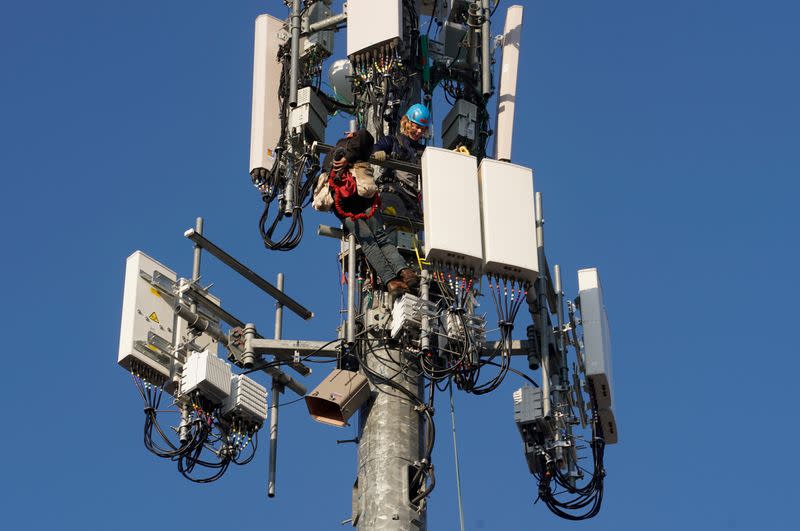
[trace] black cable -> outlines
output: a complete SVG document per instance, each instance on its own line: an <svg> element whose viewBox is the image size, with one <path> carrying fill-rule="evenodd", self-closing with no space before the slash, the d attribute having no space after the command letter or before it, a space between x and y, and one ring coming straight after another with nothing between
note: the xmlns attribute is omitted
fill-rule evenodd
<svg viewBox="0 0 800 531"><path fill-rule="evenodd" d="M435 444L435 425L432 415L432 405L428 405L415 395L393 380L402 370L390 378L380 374L369 367L363 353L358 358L365 375L372 385L381 392L387 392L378 385L376 379L405 395L411 402L417 404L416 408L426 421L424 430L425 434L425 453L412 484L425 485L424 490L412 499L412 503L416 504L431 493L435 485L435 478L431 461L432 452ZM425 483L420 481L423 475L428 479ZM372 350L371 345L367 340L367 347Z"/></svg>
<svg viewBox="0 0 800 531"><path fill-rule="evenodd" d="M509 367L508 370L516 374L531 383L534 387L538 388L539 384L527 375L520 371L516 369ZM485 364L496 366L500 367L500 365L495 362L491 361L486 361Z"/></svg>
<svg viewBox="0 0 800 531"><path fill-rule="evenodd" d="M430 18L428 23L428 27L426 33L426 37L430 38L429 37L432 26L432 23L435 17L436 12L437 8L438 0L434 0Z"/></svg>

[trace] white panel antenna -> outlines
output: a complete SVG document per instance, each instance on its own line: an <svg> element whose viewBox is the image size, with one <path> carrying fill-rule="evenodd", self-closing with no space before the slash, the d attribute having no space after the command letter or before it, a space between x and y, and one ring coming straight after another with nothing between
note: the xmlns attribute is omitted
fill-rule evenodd
<svg viewBox="0 0 800 531"><path fill-rule="evenodd" d="M480 217L480 203L477 170L477 162L475 157L440 148L428 147L423 153L421 161L426 259L432 262L466 267L480 273L483 262L483 256Z"/></svg>
<svg viewBox="0 0 800 531"><path fill-rule="evenodd" d="M351 56L380 44L401 39L402 33L402 0L348 0L347 5L347 55Z"/></svg>
<svg viewBox="0 0 800 531"><path fill-rule="evenodd" d="M578 270L578 282L580 302L580 313L583 329L583 340L584 360L587 379L591 382L599 411L598 415L606 442L610 444L617 442L617 431L613 411L612 377L610 331L608 319L603 299L603 291L596 267Z"/></svg>
<svg viewBox="0 0 800 531"><path fill-rule="evenodd" d="M277 58L279 46L286 42L288 34L284 29L284 21L265 14L256 18L255 31L251 133L250 162L250 172L256 169L270 170L275 160L274 151L278 146L281 132L280 107L278 98L281 70L281 65Z"/></svg>
<svg viewBox="0 0 800 531"><path fill-rule="evenodd" d="M538 275L539 269L534 212L534 190L533 171L529 168L484 157L479 168L479 177L481 196L481 211L483 235L484 272L506 278L533 282Z"/></svg>
<svg viewBox="0 0 800 531"><path fill-rule="evenodd" d="M495 132L495 158L499 160L511 160L511 155L518 66L524 7L517 5L508 7L502 41L502 55L500 79L497 102L497 114Z"/></svg>

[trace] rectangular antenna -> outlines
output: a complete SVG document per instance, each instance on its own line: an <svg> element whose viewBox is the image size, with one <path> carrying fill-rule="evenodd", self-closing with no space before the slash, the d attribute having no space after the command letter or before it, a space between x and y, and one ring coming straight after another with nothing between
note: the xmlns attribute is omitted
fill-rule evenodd
<svg viewBox="0 0 800 531"><path fill-rule="evenodd" d="M402 39L402 0L385 0L378 2L374 0L348 0L347 5L347 55L350 56L379 44L396 39Z"/></svg>
<svg viewBox="0 0 800 531"><path fill-rule="evenodd" d="M498 275L503 277L534 282L538 275L539 269L534 211L534 190L533 171L529 168L484 157L479 168L479 177L481 196L481 213L483 233L484 265L484 272Z"/></svg>
<svg viewBox="0 0 800 531"><path fill-rule="evenodd" d="M475 157L457 152L428 146L423 153L421 162L422 170L422 179L426 259L454 265L459 265L474 269L475 273L480 273L483 261L480 214L480 201L477 172L477 161Z"/></svg>
<svg viewBox="0 0 800 531"><path fill-rule="evenodd" d="M578 284L580 300L580 312L583 329L584 352L587 378L593 383L598 407L601 409L613 407L613 401L611 387L611 351L609 326L603 299L603 294L599 276L596 268L578 269Z"/></svg>
<svg viewBox="0 0 800 531"><path fill-rule="evenodd" d="M278 59L278 49L288 38L288 34L283 28L285 22L264 13L256 18L255 31L252 106L250 160L249 172L260 168L271 170L274 160L274 151L278 146L281 130L279 99L275 96L279 93L281 65Z"/></svg>

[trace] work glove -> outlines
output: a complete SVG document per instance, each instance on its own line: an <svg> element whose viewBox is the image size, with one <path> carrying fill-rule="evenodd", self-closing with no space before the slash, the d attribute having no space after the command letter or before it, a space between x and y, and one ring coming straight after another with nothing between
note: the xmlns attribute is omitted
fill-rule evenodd
<svg viewBox="0 0 800 531"><path fill-rule="evenodd" d="M372 158L379 162L384 162L387 158L387 153L384 151L378 151L374 153L373 152Z"/></svg>

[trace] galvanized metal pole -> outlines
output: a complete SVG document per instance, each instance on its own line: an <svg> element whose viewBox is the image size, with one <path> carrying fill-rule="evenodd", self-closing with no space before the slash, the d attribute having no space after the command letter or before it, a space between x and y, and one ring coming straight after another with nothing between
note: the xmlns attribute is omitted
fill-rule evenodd
<svg viewBox="0 0 800 531"><path fill-rule="evenodd" d="M181 416L181 421L179 427L179 438L182 444L188 440L189 427L190 421L190 409L189 404L184 402L179 405ZM197 282L200 277L200 270L202 250L200 246L195 244L193 251L192 281ZM176 312L175 324L174 328L175 332L174 338L176 347L182 335L185 321L179 318ZM196 217L195 231L199 234L202 234L204 221L202 217ZM196 313L197 309L196 304L192 303L190 306L191 313ZM179 378L177 370L177 365L175 365L176 370L173 375ZM176 380L175 386L180 385ZM177 363L173 360L173 364Z"/></svg>
<svg viewBox="0 0 800 531"><path fill-rule="evenodd" d="M420 346L423 353L430 352L431 332L430 318L426 310L422 315L420 327ZM429 301L430 297L430 272L426 270L421 271L420 286L420 297L425 301Z"/></svg>
<svg viewBox="0 0 800 531"><path fill-rule="evenodd" d="M556 338L559 355L559 380L558 402L557 406L562 412L572 416L572 408L570 400L570 385L568 368L567 347L564 329L563 298L564 297L560 267L557 263L554 267L554 280L557 302L557 331ZM566 461L569 474L568 481L574 488L575 479L578 474L574 442L572 435L572 425L567 421L565 431L570 446L564 453L562 457ZM561 434L557 432L556 441L560 438Z"/></svg>
<svg viewBox="0 0 800 531"><path fill-rule="evenodd" d="M270 498L275 496L276 475L279 407L280 393L284 391L284 386L273 377L272 382L270 400L270 421L269 425L270 441L269 452L268 485L267 493ZM282 338L282 322L283 306L280 302L276 302L274 335L274 339L279 340ZM278 273L277 280L277 288L282 292L284 289L284 277L283 273Z"/></svg>
<svg viewBox="0 0 800 531"><path fill-rule="evenodd" d="M413 371L404 371L404 366L411 361L403 351L393 348L382 335L372 336L367 335L358 345L369 368L384 378L373 378L373 396L361 410L359 416L358 478L353 501L353 524L359 531L424 531L426 527L426 499L418 506L412 505L411 500L419 493L411 492L409 467L421 461L423 429L420 414L415 408L416 403L385 381L400 386L413 396L422 398L421 378ZM392 302L386 292L373 288L368 306L362 312L366 324L380 327L386 324L390 316ZM376 138L385 131L382 116L375 120L372 113L367 113L365 126ZM407 105L419 101L420 81L411 77L410 97L402 104ZM411 21L405 20L404 38L411 38ZM380 360L370 351L380 351Z"/></svg>
<svg viewBox="0 0 800 531"><path fill-rule="evenodd" d="M360 426L357 487L353 504L357 512L354 516L355 525L359 531L414 531L426 529L426 508L412 505L410 500L418 493L410 492L409 479L413 474L410 470L411 465L420 461L422 453L422 433L420 417L414 402L387 382L400 386L416 397L421 396L419 377L412 371L402 371L409 355L388 345L385 339L371 339L373 350L380 351L380 360L367 349L364 358L368 367L382 377L372 379L374 384L372 400L361 409L359 417ZM373 295L373 304L366 311L367 322L374 323L386 322L390 312L386 301L388 294L376 291Z"/></svg>
<svg viewBox="0 0 800 531"><path fill-rule="evenodd" d="M297 103L297 97L299 77L299 64L300 54L299 50L301 25L301 0L293 0L290 20L291 34L290 82L289 91L289 107L295 107Z"/></svg>
<svg viewBox="0 0 800 531"><path fill-rule="evenodd" d="M346 339L348 347L352 349L355 342L355 304L357 279L356 268L356 247L357 247L355 235L351 233L348 236L348 259L347 263L348 271L347 298L347 310ZM354 118L349 121L349 131L354 133L357 129L357 122Z"/></svg>
<svg viewBox="0 0 800 531"><path fill-rule="evenodd" d="M351 349L355 341L355 318L356 276L356 241L355 234L348 234L348 262L347 309L346 342Z"/></svg>
<svg viewBox="0 0 800 531"><path fill-rule="evenodd" d="M200 276L200 271L202 248L197 244L195 244L193 257L192 280L195 281L199 280ZM203 229L204 221L202 217L196 218L195 233L202 235ZM193 311L197 311L194 308Z"/></svg>
<svg viewBox="0 0 800 531"><path fill-rule="evenodd" d="M543 400L543 414L546 417L551 415L550 384L548 330L548 318L549 312L546 291L545 259L544 246L544 234L543 229L544 221L542 205L542 192L536 192L535 197L537 246L539 266L541 271L537 282L538 289L539 317L538 329L540 333L541 381Z"/></svg>
<svg viewBox="0 0 800 531"><path fill-rule="evenodd" d="M491 76L490 24L490 17L489 0L482 0L481 4L483 20L481 31L481 70L482 92L484 97L488 99L491 95L492 91Z"/></svg>

